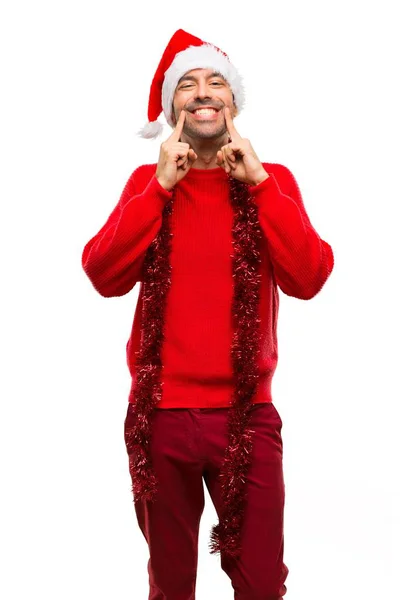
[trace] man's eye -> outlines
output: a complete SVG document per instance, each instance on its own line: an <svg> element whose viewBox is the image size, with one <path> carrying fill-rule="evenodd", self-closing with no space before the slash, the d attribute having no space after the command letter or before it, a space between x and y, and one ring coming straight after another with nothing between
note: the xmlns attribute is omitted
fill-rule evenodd
<svg viewBox="0 0 414 600"><path fill-rule="evenodd" d="M192 84L187 84L182 86L181 85L181 89L185 89L189 87L191 87ZM223 84L220 82L216 81L211 83L213 84L211 85L219 85L219 86Z"/></svg>

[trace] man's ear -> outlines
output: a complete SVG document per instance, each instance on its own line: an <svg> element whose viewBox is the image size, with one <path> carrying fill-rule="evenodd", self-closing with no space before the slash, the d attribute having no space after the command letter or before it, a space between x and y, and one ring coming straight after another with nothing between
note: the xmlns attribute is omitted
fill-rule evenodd
<svg viewBox="0 0 414 600"><path fill-rule="evenodd" d="M232 91L233 105L233 119L236 115L237 117L238 111L237 107L235 103L235 97L233 92Z"/></svg>

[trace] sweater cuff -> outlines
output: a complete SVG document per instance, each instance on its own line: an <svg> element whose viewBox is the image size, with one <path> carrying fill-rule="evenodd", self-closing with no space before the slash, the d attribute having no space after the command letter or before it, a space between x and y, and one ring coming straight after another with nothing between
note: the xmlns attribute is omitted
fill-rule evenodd
<svg viewBox="0 0 414 600"><path fill-rule="evenodd" d="M166 190L160 183L155 174L154 174L148 183L143 193L152 196L161 211L163 210L167 202L171 199L173 195L172 191Z"/></svg>
<svg viewBox="0 0 414 600"><path fill-rule="evenodd" d="M273 173L268 173L269 177L268 177L258 184L253 186L249 186L250 192L256 204L259 205L270 195L273 199L275 193L279 195L282 193L275 177Z"/></svg>

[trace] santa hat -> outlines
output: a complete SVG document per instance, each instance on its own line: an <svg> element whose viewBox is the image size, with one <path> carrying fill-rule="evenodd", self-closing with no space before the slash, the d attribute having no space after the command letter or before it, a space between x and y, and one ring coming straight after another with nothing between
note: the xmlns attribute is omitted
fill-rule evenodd
<svg viewBox="0 0 414 600"><path fill-rule="evenodd" d="M169 125L175 127L172 108L175 90L179 80L185 73L193 69L202 68L209 68L219 72L226 80L232 89L235 104L239 112L243 108L245 100L244 89L241 76L229 60L227 54L212 44L203 41L179 28L174 34L167 45L156 71L151 85L148 106L148 122L137 134L143 138L154 139L162 133L163 125L157 119L162 110Z"/></svg>

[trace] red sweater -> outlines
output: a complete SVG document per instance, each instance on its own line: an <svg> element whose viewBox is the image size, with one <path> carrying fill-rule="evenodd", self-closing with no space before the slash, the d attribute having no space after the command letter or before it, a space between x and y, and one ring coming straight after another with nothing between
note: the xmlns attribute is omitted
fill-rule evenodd
<svg viewBox="0 0 414 600"><path fill-rule="evenodd" d="M208 170L192 168L176 186L173 212L170 217L173 235L170 262L172 268L171 286L168 292L162 358L162 398L157 406L161 408L184 407L229 407L234 386L230 353L232 338L231 313L233 283L231 263L233 210L230 203L228 178L224 170L219 167ZM277 326L280 288L287 295L306 300L315 296L321 289L333 269L334 258L331 246L319 237L308 218L297 183L289 169L280 164L262 163L270 177L249 189L258 207L259 224L262 230L260 274L261 280L259 312L263 337L258 360L259 377L257 391L251 402L271 402L271 383L278 359ZM115 208L104 225L86 245L82 254L82 266L97 291L104 297L121 296L130 291L141 278L141 270L146 250L159 231L162 221L162 210L173 194L162 187L155 176L156 164L139 166L131 175ZM134 357L140 346L140 328L142 301L140 289L130 337L127 344L127 363L132 377L130 403L134 384Z"/></svg>

